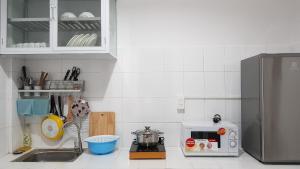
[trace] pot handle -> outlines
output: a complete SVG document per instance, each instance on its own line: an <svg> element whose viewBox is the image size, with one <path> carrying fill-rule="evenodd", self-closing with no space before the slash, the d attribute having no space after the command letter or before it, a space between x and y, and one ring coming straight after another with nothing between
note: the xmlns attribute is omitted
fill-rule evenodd
<svg viewBox="0 0 300 169"><path fill-rule="evenodd" d="M161 144L164 144L164 137L159 137L159 142L157 143Z"/></svg>

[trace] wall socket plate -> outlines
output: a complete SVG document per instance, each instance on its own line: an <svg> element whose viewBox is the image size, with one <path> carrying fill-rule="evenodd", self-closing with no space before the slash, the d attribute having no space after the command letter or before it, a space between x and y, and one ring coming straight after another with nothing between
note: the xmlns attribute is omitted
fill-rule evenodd
<svg viewBox="0 0 300 169"><path fill-rule="evenodd" d="M181 96L177 98L177 111L181 113L184 113L185 105L185 98L182 96Z"/></svg>

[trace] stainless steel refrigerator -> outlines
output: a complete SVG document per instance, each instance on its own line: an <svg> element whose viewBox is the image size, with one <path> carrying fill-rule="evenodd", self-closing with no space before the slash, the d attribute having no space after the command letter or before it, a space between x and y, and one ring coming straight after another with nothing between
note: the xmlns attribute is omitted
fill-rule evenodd
<svg viewBox="0 0 300 169"><path fill-rule="evenodd" d="M241 67L242 106L242 146L244 150L257 159L266 163L300 163L300 54L262 54L241 61Z"/></svg>

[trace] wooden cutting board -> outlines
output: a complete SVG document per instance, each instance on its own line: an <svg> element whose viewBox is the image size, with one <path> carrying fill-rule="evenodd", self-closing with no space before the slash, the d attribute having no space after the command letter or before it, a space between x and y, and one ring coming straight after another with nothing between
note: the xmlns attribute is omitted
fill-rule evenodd
<svg viewBox="0 0 300 169"><path fill-rule="evenodd" d="M115 112L91 112L89 116L89 136L102 135L115 135Z"/></svg>

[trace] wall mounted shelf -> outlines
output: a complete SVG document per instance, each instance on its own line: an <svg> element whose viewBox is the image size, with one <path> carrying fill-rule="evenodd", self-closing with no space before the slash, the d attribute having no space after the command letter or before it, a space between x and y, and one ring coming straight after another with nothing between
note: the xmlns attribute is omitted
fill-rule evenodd
<svg viewBox="0 0 300 169"><path fill-rule="evenodd" d="M34 93L79 93L83 91L79 90L18 90L19 93L23 93L27 92Z"/></svg>

